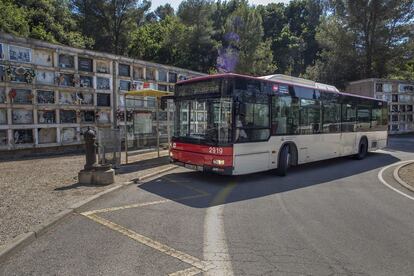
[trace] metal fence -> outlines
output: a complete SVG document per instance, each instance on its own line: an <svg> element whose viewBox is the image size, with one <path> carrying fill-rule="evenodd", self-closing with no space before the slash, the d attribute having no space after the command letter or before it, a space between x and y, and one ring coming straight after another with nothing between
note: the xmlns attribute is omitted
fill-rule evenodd
<svg viewBox="0 0 414 276"><path fill-rule="evenodd" d="M148 97L139 97L135 96L125 98L116 115L121 131L120 137L123 142L127 164L128 155L133 155L142 151L150 149L159 150L160 148L167 148L173 131L174 117L174 106L172 102L168 102L166 107L163 111L159 107L159 102L157 102L156 98Z"/></svg>
<svg viewBox="0 0 414 276"><path fill-rule="evenodd" d="M121 133L120 129L104 128L98 128L97 131L98 153L98 160L100 164L111 164L115 168L119 168L121 163Z"/></svg>

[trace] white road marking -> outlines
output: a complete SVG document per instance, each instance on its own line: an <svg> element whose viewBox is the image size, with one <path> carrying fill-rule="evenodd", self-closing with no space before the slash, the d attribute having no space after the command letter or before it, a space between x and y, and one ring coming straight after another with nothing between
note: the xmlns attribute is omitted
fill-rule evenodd
<svg viewBox="0 0 414 276"><path fill-rule="evenodd" d="M164 199L150 202L140 203L133 204L115 207L111 207L107 208L88 211L81 213L84 215L96 214L110 212L127 209L133 208L137 208L147 206L165 203L174 201L178 201L190 199L193 199L210 195L210 194L205 191L177 181L175 182L170 179L166 177L163 178L174 183L174 184L179 185L197 193L196 195L185 196L183 197L172 199Z"/></svg>
<svg viewBox="0 0 414 276"><path fill-rule="evenodd" d="M210 194L200 189L195 188L190 185L184 184L177 181L171 181L170 181L185 187L199 194L173 199L165 199L149 202L140 203L121 206L88 211L79 214L82 215L96 222L122 234L138 242L161 252L172 257L174 257L188 264L192 265L192 267L169 274L169 276L193 276L209 270L215 268L215 265L209 262L203 261L197 258L156 241L142 235L120 225L99 216L96 214L116 211L153 205L182 200L191 199L208 196ZM227 195L228 186L217 197L219 201L224 195L224 200ZM230 191L232 187L230 186Z"/></svg>
<svg viewBox="0 0 414 276"><path fill-rule="evenodd" d="M233 271L230 256L228 252L224 228L223 215L225 199L235 186L235 184L230 184L220 191L211 204L212 206L207 209L204 221L204 237L203 256L205 261L211 263L215 268L207 271L204 275L211 276L218 276L222 275L229 276L233 275Z"/></svg>
<svg viewBox="0 0 414 276"><path fill-rule="evenodd" d="M386 186L392 190L412 200L414 200L414 197L407 194L393 187L384 180L382 175L385 170L391 167L405 163L410 162L408 159L407 161L403 161L397 162L395 163L382 168L379 172L378 175L378 179Z"/></svg>
<svg viewBox="0 0 414 276"><path fill-rule="evenodd" d="M160 204L169 202L186 200L189 199L193 199L207 196L209 194L197 194L199 195L194 195L182 197L180 198L170 199L166 199L149 202L126 205L117 207L113 207L95 210L83 212L82 215L88 215L102 213L111 212L115 211L141 207Z"/></svg>
<svg viewBox="0 0 414 276"><path fill-rule="evenodd" d="M177 250L159 242L142 235L120 225L105 219L94 214L81 214L86 217L111 229L124 235L140 243L152 248L165 254L178 259L183 262L187 263L201 271L206 271L214 267L210 263L202 261L195 257L178 250Z"/></svg>

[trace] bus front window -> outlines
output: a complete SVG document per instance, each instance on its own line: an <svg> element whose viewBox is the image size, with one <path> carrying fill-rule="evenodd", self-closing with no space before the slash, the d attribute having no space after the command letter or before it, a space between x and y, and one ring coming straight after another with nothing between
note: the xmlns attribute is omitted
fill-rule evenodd
<svg viewBox="0 0 414 276"><path fill-rule="evenodd" d="M236 113L236 121L235 142L252 142L265 141L269 139L270 134L270 130L269 125L270 125L269 118L270 112L268 103L258 101L260 102L247 102L239 105L239 107Z"/></svg>
<svg viewBox="0 0 414 276"><path fill-rule="evenodd" d="M179 139L187 140L191 142L204 143L208 144L221 145L230 143L231 139L232 111L232 104L230 99L224 98L215 98L211 99L200 99L176 101L177 112L176 112L175 137Z"/></svg>

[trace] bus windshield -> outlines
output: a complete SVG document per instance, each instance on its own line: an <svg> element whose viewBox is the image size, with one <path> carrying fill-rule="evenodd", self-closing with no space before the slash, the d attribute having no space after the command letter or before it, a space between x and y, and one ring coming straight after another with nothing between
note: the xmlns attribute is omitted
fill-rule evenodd
<svg viewBox="0 0 414 276"><path fill-rule="evenodd" d="M176 109L175 138L180 140L202 144L223 145L230 143L232 135L232 102L231 98L211 98L207 99L176 100Z"/></svg>

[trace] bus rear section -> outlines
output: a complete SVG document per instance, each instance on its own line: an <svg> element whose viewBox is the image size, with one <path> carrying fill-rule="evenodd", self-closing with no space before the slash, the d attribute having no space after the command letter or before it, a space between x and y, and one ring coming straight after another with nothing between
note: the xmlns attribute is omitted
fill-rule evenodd
<svg viewBox="0 0 414 276"><path fill-rule="evenodd" d="M201 171L209 171L227 175L231 175L233 171L233 146L219 147L187 143L173 141L171 144L170 157L172 162L190 169Z"/></svg>

